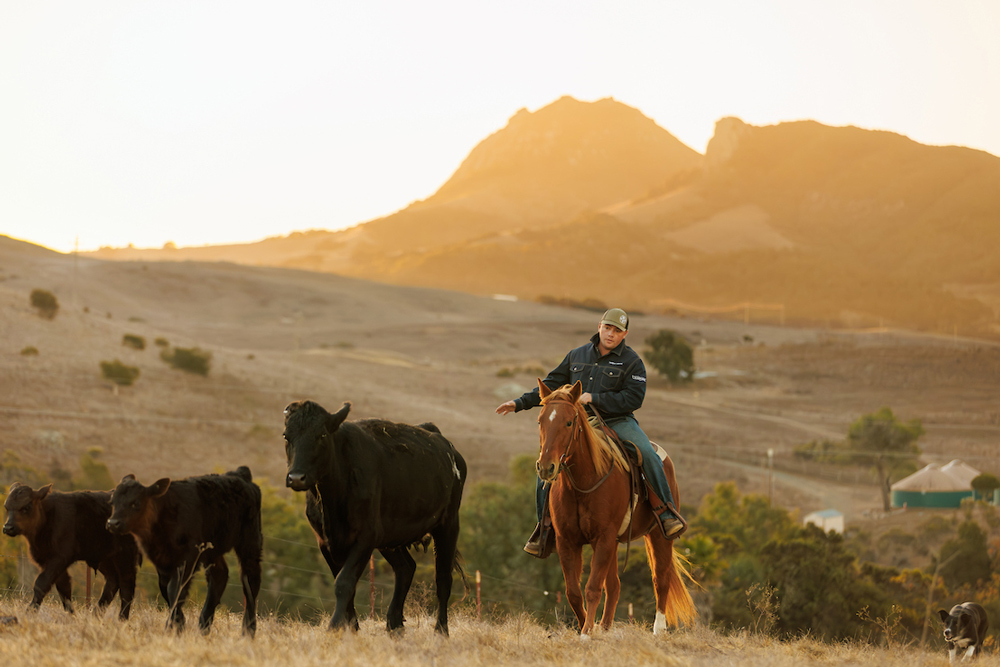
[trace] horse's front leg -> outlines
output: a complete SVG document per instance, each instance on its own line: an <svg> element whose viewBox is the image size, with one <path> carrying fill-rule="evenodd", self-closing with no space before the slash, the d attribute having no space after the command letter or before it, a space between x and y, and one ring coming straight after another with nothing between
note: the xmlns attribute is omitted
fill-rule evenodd
<svg viewBox="0 0 1000 667"><path fill-rule="evenodd" d="M605 580L605 606L601 622L601 626L605 631L609 630L613 622L620 594L621 585L617 565L617 542L615 545L615 557L612 566L608 568L607 574Z"/></svg>
<svg viewBox="0 0 1000 667"><path fill-rule="evenodd" d="M583 593L580 585L583 561L582 554L582 547L577 545L571 545L557 535L556 540L556 547L565 580L567 599L577 618L579 628L584 628L586 611L584 607Z"/></svg>
<svg viewBox="0 0 1000 667"><path fill-rule="evenodd" d="M617 584L617 541L613 534L602 538L592 544L593 552L591 563L591 568L586 587L586 600L587 620L580 634L589 634L594 627L597 608L607 580L610 575L608 570L614 569ZM620 585L615 586L613 606L610 593L605 608L602 626L607 628L613 619L618 598Z"/></svg>

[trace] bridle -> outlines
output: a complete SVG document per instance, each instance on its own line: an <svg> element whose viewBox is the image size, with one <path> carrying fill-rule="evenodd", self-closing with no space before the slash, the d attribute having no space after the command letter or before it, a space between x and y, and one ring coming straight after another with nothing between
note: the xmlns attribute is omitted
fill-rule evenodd
<svg viewBox="0 0 1000 667"><path fill-rule="evenodd" d="M573 419L570 426L571 430L569 441L564 452L559 458L557 475L564 470L571 487L579 493L588 494L599 488L610 476L614 468L613 464L609 466L608 470L600 480L589 489L581 489L576 483L571 471L572 464L566 462L570 454L570 449L573 443L583 434L582 430L585 426L579 421L580 410L576 408L576 403L563 398L558 398L547 402L546 406L551 403L565 403L573 407ZM535 469L539 468L538 461Z"/></svg>

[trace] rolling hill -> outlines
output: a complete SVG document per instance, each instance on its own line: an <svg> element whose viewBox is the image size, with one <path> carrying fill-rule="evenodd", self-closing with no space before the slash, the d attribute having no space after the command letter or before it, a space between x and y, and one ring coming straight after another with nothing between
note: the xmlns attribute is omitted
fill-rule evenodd
<svg viewBox="0 0 1000 667"><path fill-rule="evenodd" d="M1000 158L968 148L924 146L895 133L799 121L757 128L732 117L720 120L704 157L687 147L638 111L611 99L588 104L564 97L537 112L519 111L505 127L480 143L448 181L432 196L392 215L338 232L310 231L246 245L154 250L102 249L93 256L108 259L195 259L302 268L398 284L455 289L477 294L506 293L532 300L544 296L581 301L588 299L649 311L731 312L733 316L849 328L886 326L990 338L1000 337L1000 266L992 249L1000 246Z"/></svg>

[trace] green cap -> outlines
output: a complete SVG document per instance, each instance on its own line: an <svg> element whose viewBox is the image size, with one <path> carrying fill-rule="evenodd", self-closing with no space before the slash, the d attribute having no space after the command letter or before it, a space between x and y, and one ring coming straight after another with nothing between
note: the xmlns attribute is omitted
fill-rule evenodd
<svg viewBox="0 0 1000 667"><path fill-rule="evenodd" d="M625 311L619 308L611 308L605 312L599 324L608 324L614 326L623 331L628 331L629 319Z"/></svg>

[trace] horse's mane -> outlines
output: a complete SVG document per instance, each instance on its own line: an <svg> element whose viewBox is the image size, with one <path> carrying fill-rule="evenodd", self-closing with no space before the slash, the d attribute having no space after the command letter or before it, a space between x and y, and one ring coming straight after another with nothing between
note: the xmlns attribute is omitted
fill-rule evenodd
<svg viewBox="0 0 1000 667"><path fill-rule="evenodd" d="M607 472L612 463L624 471L628 471L628 466L621 451L617 448L612 446L606 438L592 427L589 422L589 416L584 406L577 401L573 402L570 395L571 385L564 385L542 399L542 406L554 400L560 400L572 404L581 422L586 425L581 431L595 469L598 474L603 474Z"/></svg>

